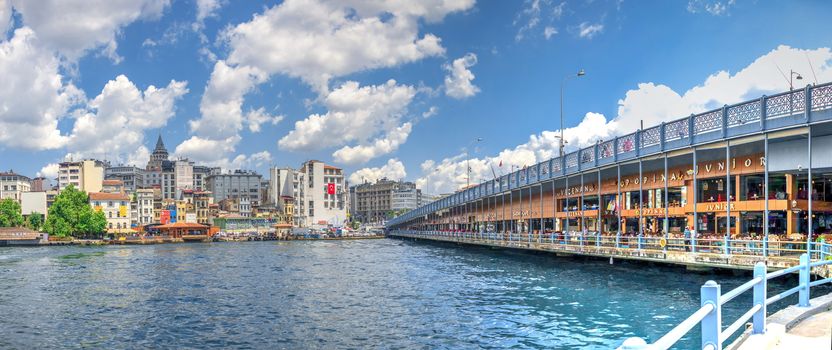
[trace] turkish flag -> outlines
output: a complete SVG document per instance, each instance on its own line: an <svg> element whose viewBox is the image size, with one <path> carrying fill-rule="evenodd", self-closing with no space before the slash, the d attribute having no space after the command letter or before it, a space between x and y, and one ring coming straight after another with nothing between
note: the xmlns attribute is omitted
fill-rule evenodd
<svg viewBox="0 0 832 350"><path fill-rule="evenodd" d="M328 184L327 185L327 193L333 195L336 193L336 188L334 183L330 183Z"/></svg>

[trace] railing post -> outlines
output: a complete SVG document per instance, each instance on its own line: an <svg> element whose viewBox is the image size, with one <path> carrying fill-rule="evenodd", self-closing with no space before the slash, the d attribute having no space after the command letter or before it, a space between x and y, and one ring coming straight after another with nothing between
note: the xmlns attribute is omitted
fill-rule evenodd
<svg viewBox="0 0 832 350"><path fill-rule="evenodd" d="M642 242L642 234L639 234L637 238L637 248L638 250L642 250L643 243Z"/></svg>
<svg viewBox="0 0 832 350"><path fill-rule="evenodd" d="M767 104L767 99L766 95L762 95L760 99L760 109L761 107L760 116L760 131L765 130L766 126L767 113L766 102Z"/></svg>
<svg viewBox="0 0 832 350"><path fill-rule="evenodd" d="M807 85L804 90L805 97L804 116L804 117L807 122L810 120L811 107L811 91L810 89L811 85Z"/></svg>
<svg viewBox="0 0 832 350"><path fill-rule="evenodd" d="M808 254L804 253L800 256L799 284L801 288L799 290L799 306L804 307L809 307L810 305L810 261Z"/></svg>
<svg viewBox="0 0 832 350"><path fill-rule="evenodd" d="M601 236L600 234L600 230L596 232L596 247L600 247L600 240Z"/></svg>
<svg viewBox="0 0 832 350"><path fill-rule="evenodd" d="M636 130L635 139L635 145L636 157L639 157L641 154L641 135L642 131L643 130L640 129Z"/></svg>
<svg viewBox="0 0 832 350"><path fill-rule="evenodd" d="M689 119L688 124L688 135L689 141L688 139L688 144L691 145L693 144L694 134L695 129L694 126L695 119L694 114L692 114L687 118Z"/></svg>
<svg viewBox="0 0 832 350"><path fill-rule="evenodd" d="M691 231L691 252L694 253L696 252L696 238L695 229L692 233Z"/></svg>
<svg viewBox="0 0 832 350"><path fill-rule="evenodd" d="M727 133L728 121L727 123L728 116L727 109L728 109L727 105L723 105L721 113L722 121L721 125L722 129L722 137L723 139L727 137Z"/></svg>
<svg viewBox="0 0 832 350"><path fill-rule="evenodd" d="M620 240L620 232L618 232L616 233L615 246L617 248L619 248Z"/></svg>
<svg viewBox="0 0 832 350"><path fill-rule="evenodd" d="M761 281L756 284L753 288L753 305L755 306L759 305L760 309L752 316L753 324L753 334L761 334L765 333L766 317L767 280L766 276L767 272L766 265L762 262L757 262L754 267L754 278L761 278Z"/></svg>
<svg viewBox="0 0 832 350"><path fill-rule="evenodd" d="M720 302L721 290L720 285L710 279L700 288L701 306L709 304L713 304L713 310L704 317L701 323L701 348L704 349L710 345L715 350L722 350L722 344L720 340L721 326L721 309Z"/></svg>
<svg viewBox="0 0 832 350"><path fill-rule="evenodd" d="M665 151L666 148L665 143L666 130L665 129L666 127L665 122L662 122L660 126L660 149L661 151Z"/></svg>
<svg viewBox="0 0 832 350"><path fill-rule="evenodd" d="M724 246L723 253L727 255L729 255L731 254L729 246L729 239L727 234L725 237L724 235Z"/></svg>
<svg viewBox="0 0 832 350"><path fill-rule="evenodd" d="M615 162L619 161L618 160L618 150L619 138L617 137L616 136L613 142L613 157Z"/></svg>

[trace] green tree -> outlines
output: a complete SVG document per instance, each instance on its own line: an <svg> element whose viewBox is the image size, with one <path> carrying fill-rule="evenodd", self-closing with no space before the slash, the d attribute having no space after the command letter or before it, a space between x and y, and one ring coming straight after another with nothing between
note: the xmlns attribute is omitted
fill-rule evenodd
<svg viewBox="0 0 832 350"><path fill-rule="evenodd" d="M33 212L28 216L27 221L27 225L30 229L38 231L40 231L44 223L44 221L43 214L35 212Z"/></svg>
<svg viewBox="0 0 832 350"><path fill-rule="evenodd" d="M22 226L24 222L23 217L21 213L21 208L19 203L13 199L7 198L0 201L0 227L13 227Z"/></svg>
<svg viewBox="0 0 832 350"><path fill-rule="evenodd" d="M77 190L74 186L70 185L62 191L56 198L49 210L47 219L44 226L45 230L51 235L59 237L77 236L86 237L99 237L102 232L106 229L106 218L102 212L93 210L89 203L87 192Z"/></svg>

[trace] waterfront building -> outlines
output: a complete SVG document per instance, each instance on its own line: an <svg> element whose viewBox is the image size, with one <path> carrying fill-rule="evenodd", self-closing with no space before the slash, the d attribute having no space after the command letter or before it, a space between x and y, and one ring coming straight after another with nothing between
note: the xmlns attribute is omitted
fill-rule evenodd
<svg viewBox="0 0 832 350"><path fill-rule="evenodd" d="M106 164L100 161L90 159L88 160L63 162L59 163L59 171L58 184L59 190L64 190L68 185L73 185L76 189L90 193L93 192L101 192L104 178L104 171Z"/></svg>
<svg viewBox="0 0 832 350"><path fill-rule="evenodd" d="M103 212L107 220L107 233L112 234L125 234L132 233L131 227L132 217L131 219L130 199L126 194L118 193L93 192L89 194L89 201L94 210Z"/></svg>
<svg viewBox="0 0 832 350"><path fill-rule="evenodd" d="M135 209L134 221L135 219L135 226L146 226L150 224L155 223L154 218L154 189L138 189L135 193L133 206Z"/></svg>
<svg viewBox="0 0 832 350"><path fill-rule="evenodd" d="M33 246L39 244L43 238L43 235L38 232L22 227L0 227L0 246L13 246L17 245L26 246Z"/></svg>
<svg viewBox="0 0 832 350"><path fill-rule="evenodd" d="M160 177L161 175L160 187L162 191L162 197L165 199L175 199L181 197L182 191L187 190L192 190L194 186L193 163L185 159L174 160L176 161L161 160L161 166Z"/></svg>
<svg viewBox="0 0 832 350"><path fill-rule="evenodd" d="M268 201L275 204L279 210L290 215L286 222L297 223L302 226L306 224L305 206L304 205L306 194L306 174L295 170L289 167L280 168L276 167L270 168L269 191L269 196Z"/></svg>
<svg viewBox="0 0 832 350"><path fill-rule="evenodd" d="M45 219L48 212L47 199L47 193L43 191L39 192L25 192L21 194L20 203L21 201L21 213L25 218L34 213L38 213L42 214Z"/></svg>
<svg viewBox="0 0 832 350"><path fill-rule="evenodd" d="M832 107L828 102L832 92L831 84L766 97L698 114L599 142L594 146L569 153L561 158L550 159L458 192L387 223L390 228L398 228L535 233L558 232L611 235L680 237L688 227L700 238L770 239L780 241L805 242L812 237L832 232L832 157L826 156L832 148Z"/></svg>
<svg viewBox="0 0 832 350"><path fill-rule="evenodd" d="M102 183L102 188L101 192L110 193L128 193L125 190L125 183L121 180L116 180L110 179L112 180L104 180Z"/></svg>
<svg viewBox="0 0 832 350"><path fill-rule="evenodd" d="M223 212L234 215L242 217L252 217L252 206L250 201L248 197L238 197L236 198L227 198L219 201L219 207Z"/></svg>
<svg viewBox="0 0 832 350"><path fill-rule="evenodd" d="M23 193L31 191L31 180L27 177L13 172L10 170L7 172L0 172L0 200L9 198L14 200L20 202Z"/></svg>
<svg viewBox="0 0 832 350"><path fill-rule="evenodd" d="M193 196L194 210L196 214L196 222L205 225L212 225L212 218L211 214L210 209L213 204L213 197L211 192L207 191L194 191Z"/></svg>
<svg viewBox="0 0 832 350"><path fill-rule="evenodd" d="M302 213L296 217L295 224L304 227L316 227L341 226L347 219L347 206L348 197L343 169L315 160L311 160L302 164L299 173L305 174L299 180L299 185L304 186L303 195L295 197L295 206Z"/></svg>
<svg viewBox="0 0 832 350"><path fill-rule="evenodd" d="M52 186L50 180L44 177L37 177L31 180L31 191L34 192L44 192L52 189Z"/></svg>
<svg viewBox="0 0 832 350"><path fill-rule="evenodd" d="M193 165L192 169L193 177L193 189L197 191L207 191L206 179L209 175L221 173L221 168L217 167L210 167L198 165Z"/></svg>
<svg viewBox="0 0 832 350"><path fill-rule="evenodd" d="M120 165L118 166L110 166L105 169L105 182L109 180L118 180L122 182L125 191L132 193L141 188L145 188L145 169L130 165Z"/></svg>
<svg viewBox="0 0 832 350"><path fill-rule="evenodd" d="M421 203L421 190L417 189L415 184L411 182L397 181L393 181L385 178L379 180L374 183L366 183L350 187L351 209L351 219L364 223L382 223L392 215L414 209Z"/></svg>
<svg viewBox="0 0 832 350"><path fill-rule="evenodd" d="M258 206L261 201L260 195L262 176L252 171L237 170L224 174L215 174L209 175L206 179L208 189L214 196L214 201L218 203L226 199L244 199L253 206Z"/></svg>

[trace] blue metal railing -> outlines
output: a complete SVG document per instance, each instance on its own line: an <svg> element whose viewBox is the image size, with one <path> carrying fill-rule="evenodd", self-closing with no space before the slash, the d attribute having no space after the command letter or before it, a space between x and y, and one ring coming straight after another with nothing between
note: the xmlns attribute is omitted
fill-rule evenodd
<svg viewBox="0 0 832 350"><path fill-rule="evenodd" d="M721 294L720 285L713 281L706 282L701 288L701 307L685 320L655 342L650 344L639 338L631 338L626 340L619 349L669 349L697 325L701 325L701 349L719 350L723 348L722 344L732 336L750 319L752 323L752 334L764 334L766 330L766 316L767 306L798 292L798 307L810 307L810 296L811 288L828 283L832 283L832 277L810 282L811 269L827 265L832 265L832 260L811 261L809 254L804 253L800 257L800 265L770 273L766 273L766 265L762 262L756 263L754 267L754 278L725 294ZM726 328L722 329L722 306L749 290L753 290L753 300L751 308ZM795 272L799 272L798 285L788 290L767 298L767 287L768 281ZM830 249L830 244L818 243L820 256L826 257Z"/></svg>
<svg viewBox="0 0 832 350"><path fill-rule="evenodd" d="M801 125L826 120L832 120L832 83L805 86L805 88L762 97L675 120L617 137L612 140L566 154L563 159L555 158L531 166L542 170L537 173L545 173L549 176L538 176L535 181L518 181L521 170L425 205L389 221L385 226L393 227L440 210L510 190L565 176L580 171L590 170L613 162L637 158L643 156L750 134L762 131Z"/></svg>

